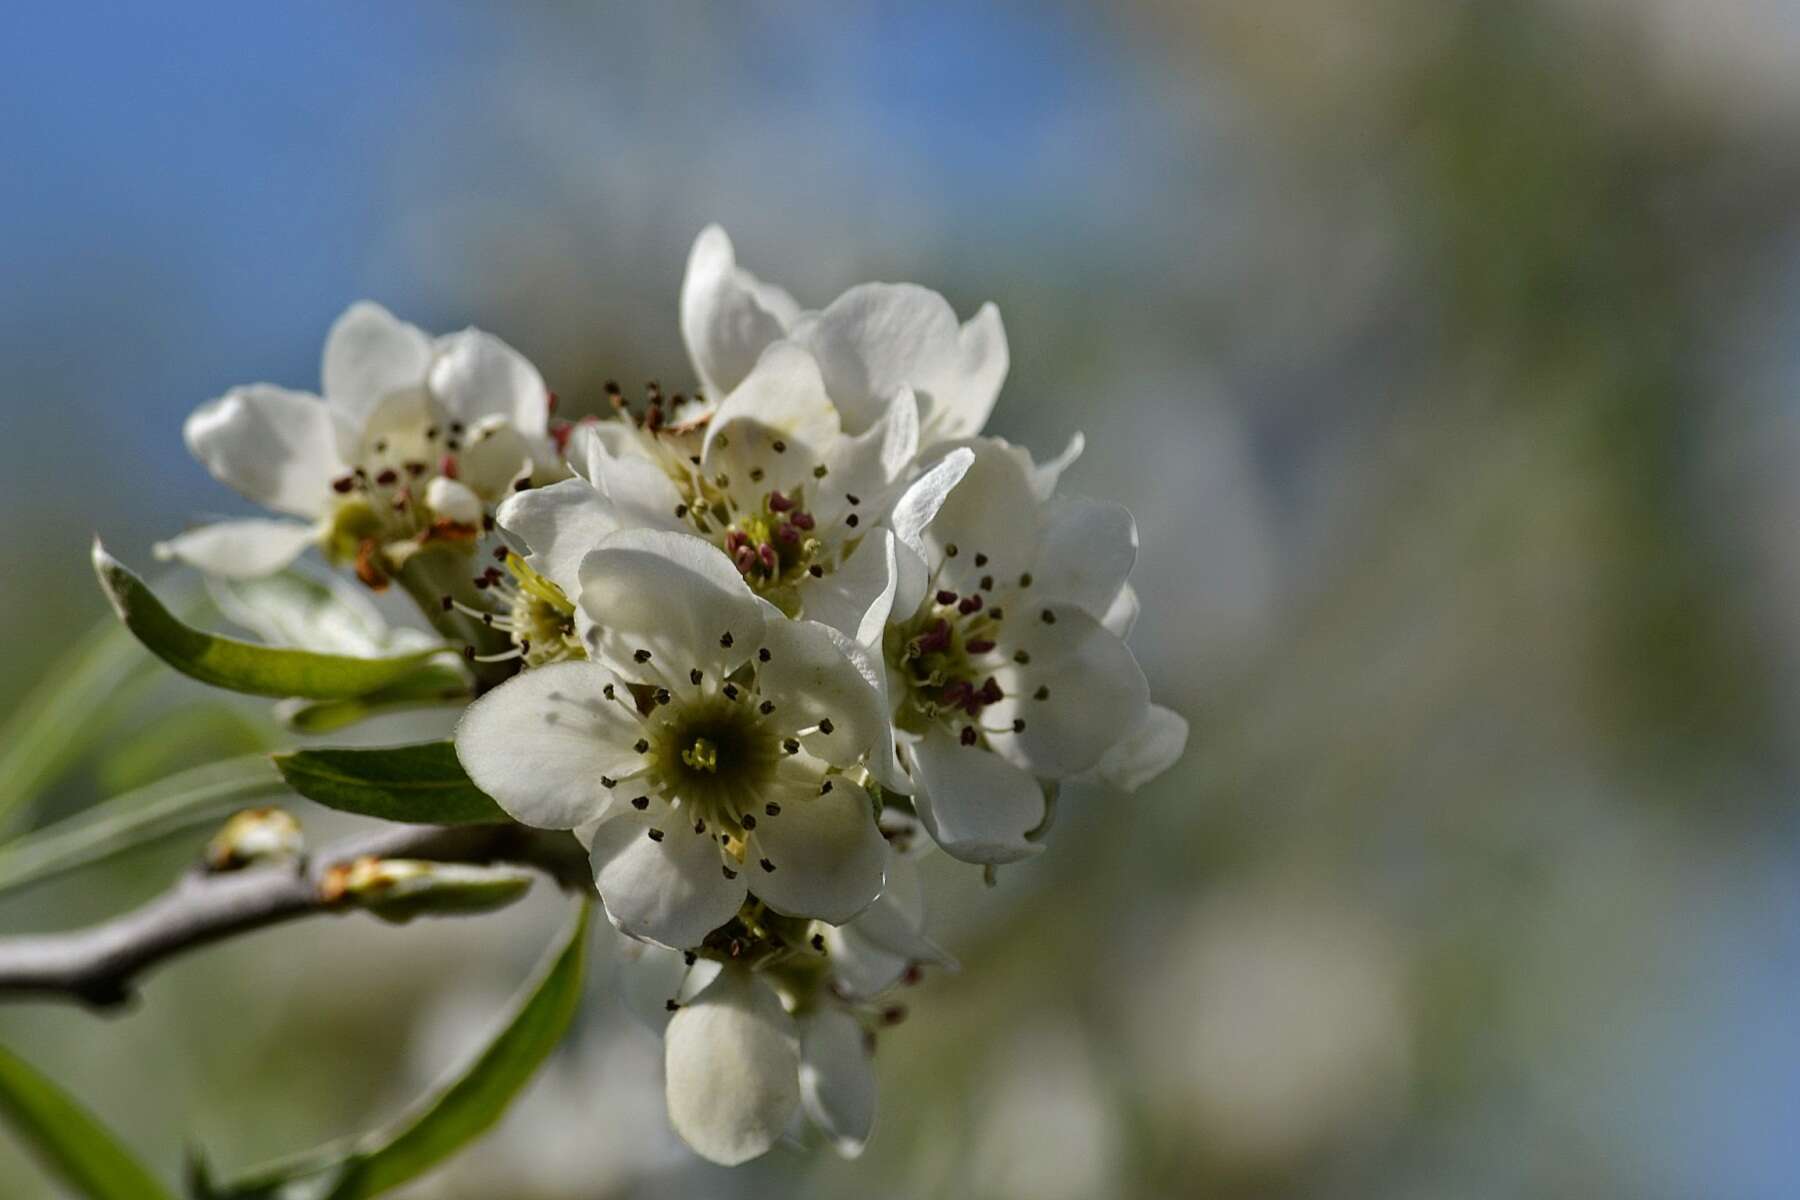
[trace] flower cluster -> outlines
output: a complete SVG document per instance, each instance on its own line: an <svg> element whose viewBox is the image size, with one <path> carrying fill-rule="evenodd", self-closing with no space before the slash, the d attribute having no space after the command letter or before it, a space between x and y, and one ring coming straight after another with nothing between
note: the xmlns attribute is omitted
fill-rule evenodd
<svg viewBox="0 0 1800 1200"><path fill-rule="evenodd" d="M982 431L1009 369L1006 333L992 304L964 323L940 295L915 285L863 284L814 311L739 267L727 235L715 226L696 240L680 296L680 321L698 388L632 402L610 384L607 415L563 423L539 372L503 341L474 329L435 339L368 302L354 306L330 330L320 396L254 384L201 407L186 424L188 446L221 481L293 520L226 521L177 536L161 550L210 572L240 578L278 571L311 545L376 589L426 563L459 581L422 600L485 638L467 652L490 670L455 731L455 751L471 781L523 825L572 832L589 851L597 893L612 924L646 946L633 971L665 1035L669 1115L698 1153L731 1164L766 1152L804 1112L838 1150L857 1153L874 1121L874 1031L899 1017L886 993L950 959L926 937L918 857L934 852L991 870L1041 852L1064 781L1132 789L1171 765L1185 747L1186 722L1154 704L1125 638L1134 618L1135 523L1119 505L1062 493L1058 483L1082 444L1047 462Z"/></svg>

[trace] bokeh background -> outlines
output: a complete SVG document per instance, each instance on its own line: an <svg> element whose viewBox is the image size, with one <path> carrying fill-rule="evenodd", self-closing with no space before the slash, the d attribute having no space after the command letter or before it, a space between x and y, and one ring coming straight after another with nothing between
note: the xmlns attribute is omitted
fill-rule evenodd
<svg viewBox="0 0 1800 1200"><path fill-rule="evenodd" d="M85 558L93 531L130 563L198 515L246 511L183 453L178 425L191 407L240 381L315 387L323 332L348 301L369 295L429 329L481 324L523 348L570 404L593 405L605 378L690 383L674 315L688 242L710 220L728 225L744 264L816 306L861 279L912 279L1005 314L1014 362L992 429L1048 455L1083 428L1090 448L1064 485L1129 503L1141 524L1139 653L1159 697L1193 722L1185 762L1140 795L1075 798L1047 855L984 888L974 871L935 863L932 930L967 966L917 987L910 1020L882 1037L879 1132L859 1163L785 1149L734 1173L695 1163L662 1116L658 1043L616 1003L606 937L579 1034L495 1135L407 1194L419 1198L782 1197L1790 1197L1800 1114L1800 850L1794 821L1800 754L1800 8L1783 0L1118 0L1103 4L636 5L29 5L9 10L0 42L0 452L2 707L17 714L104 610ZM391 929L362 918L305 923L192 956L154 976L134 1012L105 1020L48 1005L0 1008L0 1040L53 1073L171 1177L195 1143L226 1173L385 1117L473 1047L561 919L547 892L498 917ZM149 667L90 719L101 735L23 818L39 824L158 774L279 739L266 715ZM151 895L195 854L202 830L0 901L0 930L59 928ZM49 1185L0 1137L0 1194L31 1200ZM346 825L295 801L312 837Z"/></svg>

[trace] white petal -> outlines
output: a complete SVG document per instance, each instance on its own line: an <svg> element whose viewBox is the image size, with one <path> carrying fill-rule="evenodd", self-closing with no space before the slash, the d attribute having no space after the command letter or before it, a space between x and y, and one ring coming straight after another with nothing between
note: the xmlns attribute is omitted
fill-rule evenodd
<svg viewBox="0 0 1800 1200"><path fill-rule="evenodd" d="M258 578L282 570L318 539L315 527L293 522L255 518L214 523L191 530L154 546L159 559L180 561L213 575L236 579Z"/></svg>
<svg viewBox="0 0 1800 1200"><path fill-rule="evenodd" d="M681 952L643 942L624 942L620 953L615 976L624 1006L633 1016L659 1034L665 1030L671 1017L670 1000L679 1000L691 970Z"/></svg>
<svg viewBox="0 0 1800 1200"><path fill-rule="evenodd" d="M770 658L758 668L757 681L761 696L775 704L775 718L785 730L797 730L829 720L832 731L807 733L800 740L810 754L839 767L850 767L873 755L891 726L888 713L877 690L847 652L843 634L815 621L771 619L766 623L763 646Z"/></svg>
<svg viewBox="0 0 1800 1200"><path fill-rule="evenodd" d="M712 672L729 671L747 660L763 642L764 617L758 601L724 553L707 541L688 534L627 529L611 536L581 564L579 605L596 626L595 652L635 678L686 676L692 666ZM648 650L652 658L640 664L638 652Z"/></svg>
<svg viewBox="0 0 1800 1200"><path fill-rule="evenodd" d="M1113 786L1126 791L1136 790L1172 767L1185 751L1189 729L1187 721L1169 708L1153 704L1148 706L1142 719L1110 748L1095 768L1095 775Z"/></svg>
<svg viewBox="0 0 1800 1200"><path fill-rule="evenodd" d="M1082 432L1076 431L1062 452L1055 458L1034 467L1032 471L1033 486L1039 498L1046 500L1053 494L1064 472L1079 459L1085 448L1085 438Z"/></svg>
<svg viewBox="0 0 1800 1200"><path fill-rule="evenodd" d="M704 470L711 477L723 472L747 476L751 468L762 468L769 488L786 488L801 478L810 483L812 467L841 432L837 411L828 397L816 363L808 352L790 342L771 344L748 375L720 404L709 424L703 452ZM777 440L786 448L778 453L772 447Z"/></svg>
<svg viewBox="0 0 1800 1200"><path fill-rule="evenodd" d="M905 975L912 961L878 946L858 932L856 920L842 927L824 926L821 933L830 965L833 983L847 996L862 999L872 999L896 986Z"/></svg>
<svg viewBox="0 0 1800 1200"><path fill-rule="evenodd" d="M427 487L425 498L426 506L435 516L464 526L477 527L481 524L483 513L483 501L467 486L456 480L440 476L432 478Z"/></svg>
<svg viewBox="0 0 1800 1200"><path fill-rule="evenodd" d="M863 539L844 564L820 578L804 577L798 585L805 617L826 624L864 645L876 645L893 608L899 578L895 542L891 531L879 528Z"/></svg>
<svg viewBox="0 0 1800 1200"><path fill-rule="evenodd" d="M902 389L879 422L854 437L840 436L825 451L823 462L828 474L809 487L809 508L824 528L834 528L854 509L865 527L885 519L898 496L901 482L912 467L918 444L918 410L910 389Z"/></svg>
<svg viewBox="0 0 1800 1200"><path fill-rule="evenodd" d="M588 447L587 462L588 476L607 499L619 520L621 528L665 529L675 533L688 529L683 519L674 514L686 505L674 482L659 465L629 453L614 455L607 451L603 442L596 438Z"/></svg>
<svg viewBox="0 0 1800 1200"><path fill-rule="evenodd" d="M922 934L925 918L923 885L913 856L890 850L886 860L884 889L881 897L855 918L847 927L876 947L907 960L954 966L954 960Z"/></svg>
<svg viewBox="0 0 1800 1200"><path fill-rule="evenodd" d="M872 1131L876 1102L876 1078L861 1024L841 1009L826 1008L800 1021L800 1056L799 1079L801 1098L807 1113L832 1142L842 1156L854 1158L860 1155Z"/></svg>
<svg viewBox="0 0 1800 1200"><path fill-rule="evenodd" d="M936 462L908 487L896 504L889 518L889 526L904 543L922 551L924 531L938 515L952 492L967 475L975 462L974 450L960 446Z"/></svg>
<svg viewBox="0 0 1800 1200"><path fill-rule="evenodd" d="M872 799L864 789L839 776L827 793L799 786L779 793L780 815L761 817L750 837L751 848L744 867L756 896L781 913L842 924L867 907L881 893L887 845L875 821Z"/></svg>
<svg viewBox="0 0 1800 1200"><path fill-rule="evenodd" d="M718 844L707 833L696 833L686 814L655 798L645 811L622 805L594 831L590 853L597 887L609 918L622 933L676 949L697 947L708 933L727 922L739 910L747 890L742 871L727 878ZM621 792L631 784L620 783Z"/></svg>
<svg viewBox="0 0 1800 1200"><path fill-rule="evenodd" d="M432 343L423 331L394 317L388 310L370 301L359 301L344 312L332 326L325 345L322 374L325 399L355 430L360 428L379 401L391 391L424 385L432 356Z"/></svg>
<svg viewBox="0 0 1800 1200"><path fill-rule="evenodd" d="M985 425L1009 370L1009 352L1005 332L997 307L991 303L984 304L974 317L960 328L958 342L960 353L953 376L931 388L932 396L923 424L923 441L927 444L977 435Z"/></svg>
<svg viewBox="0 0 1800 1200"><path fill-rule="evenodd" d="M1139 600L1134 588L1128 582L1123 585L1102 617L1102 626L1121 639L1127 638L1134 627L1140 611Z"/></svg>
<svg viewBox="0 0 1800 1200"><path fill-rule="evenodd" d="M764 284L736 265L733 247L723 228L713 225L701 232L690 253L680 301L682 333L695 369L708 396L716 400L737 386L750 372L765 348L783 335L787 324L798 314L798 307L782 290Z"/></svg>
<svg viewBox="0 0 1800 1200"><path fill-rule="evenodd" d="M248 498L276 511L307 518L319 517L329 505L331 480L347 471L337 453L336 433L329 410L317 397L264 384L237 388L197 409L185 422L183 432L187 446L215 477Z"/></svg>
<svg viewBox="0 0 1800 1200"><path fill-rule="evenodd" d="M776 1143L799 1104L799 1059L793 1022L770 989L741 969L727 969L707 988L673 1016L665 1035L665 1060L669 1116L676 1131L699 1155L722 1165L736 1165L762 1155Z"/></svg>
<svg viewBox="0 0 1800 1200"><path fill-rule="evenodd" d="M521 540L529 550L529 565L562 588L566 596L574 597L579 591L579 569L582 559L618 528L617 518L611 506L586 479L574 478L515 494L502 503L497 512L497 523L504 530Z"/></svg>
<svg viewBox="0 0 1800 1200"><path fill-rule="evenodd" d="M940 565L938 584L964 594L975 590L984 574L1007 581L1035 568L1038 549L1038 504L1028 476L1029 459L997 439L984 438L968 444L975 457L924 532L925 560ZM986 565L977 565L976 558L986 555ZM950 546L958 547L957 556L948 555Z"/></svg>
<svg viewBox="0 0 1800 1200"><path fill-rule="evenodd" d="M612 792L602 784L602 776L617 778L636 768L642 760L634 749L641 725L626 704L605 699L604 688L615 681L611 673L593 663L569 662L548 665L520 674L475 701L462 716L455 737L457 754L472 780L516 820L542 828L571 829L603 815L613 803Z"/></svg>
<svg viewBox="0 0 1800 1200"><path fill-rule="evenodd" d="M510 494L516 481L530 473L533 467L533 459L528 441L505 418L487 417L473 424L467 432L457 459L459 478L478 495L491 502L496 502Z"/></svg>
<svg viewBox="0 0 1800 1200"><path fill-rule="evenodd" d="M1040 601L1061 601L1075 606L1101 619L1111 608L1135 563L1138 546L1136 525L1129 511L1115 503L1074 496L1051 499L1041 512L1042 532L1038 562L1031 568L1035 579L1033 597Z"/></svg>
<svg viewBox="0 0 1800 1200"><path fill-rule="evenodd" d="M915 804L919 817L938 845L957 859L984 864L1002 864L1021 860L1039 853L1043 846L1025 839L1043 820L1046 806L1040 785L1031 775L982 747L967 747L940 728L933 728L922 741L910 748L916 783Z"/></svg>
<svg viewBox="0 0 1800 1200"><path fill-rule="evenodd" d="M996 310L986 305L966 328L958 326L953 308L936 292L909 284L865 284L848 291L792 335L810 347L818 358L828 390L839 408L845 428L854 434L874 423L888 400L909 385L924 408L925 443L970 434L979 429L991 408L1007 369L1005 336Z"/></svg>
<svg viewBox="0 0 1800 1200"><path fill-rule="evenodd" d="M472 425L485 417L501 417L527 438L546 434L549 415L549 392L540 373L521 353L496 336L472 328L438 339L436 359L430 369L429 384L433 393L454 417Z"/></svg>
<svg viewBox="0 0 1800 1200"><path fill-rule="evenodd" d="M1128 647L1086 612L1064 604L1032 605L1029 611L1018 613L1008 620L1007 653L1028 652L1028 664L1009 662L994 673L1005 697L984 711L985 724L1006 726L1023 719L1024 732L995 734L990 741L997 752L1042 778L1061 778L1092 768L1108 748L1141 720L1148 703L1148 685ZM1053 624L1043 621L1045 611L1054 618Z"/></svg>

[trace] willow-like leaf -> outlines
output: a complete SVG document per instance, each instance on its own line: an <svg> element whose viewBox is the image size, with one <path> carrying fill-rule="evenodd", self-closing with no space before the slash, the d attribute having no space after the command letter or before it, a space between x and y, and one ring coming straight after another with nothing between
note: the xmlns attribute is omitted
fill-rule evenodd
<svg viewBox="0 0 1800 1200"><path fill-rule="evenodd" d="M52 1173L75 1195L92 1200L173 1200L173 1195L79 1103L26 1062L0 1046L0 1115Z"/></svg>
<svg viewBox="0 0 1800 1200"><path fill-rule="evenodd" d="M209 1186L207 1200L246 1200L303 1195L331 1200L366 1200L414 1180L487 1132L501 1117L564 1036L581 1002L591 906L584 899L560 944L516 1000L502 1029L473 1061L453 1073L416 1106L388 1127L340 1146L329 1147L256 1172L230 1187Z"/></svg>
<svg viewBox="0 0 1800 1200"><path fill-rule="evenodd" d="M398 682L441 653L439 647L385 657L357 657L259 645L194 629L173 616L141 579L109 555L97 540L92 553L97 575L118 616L143 645L179 671L204 683L234 691L271 697L334 700L363 696Z"/></svg>
<svg viewBox="0 0 1800 1200"><path fill-rule="evenodd" d="M275 755L275 764L290 787L304 797L337 810L399 822L434 824L464 824L505 821L509 817L468 778L450 742L444 741L385 748L311 749Z"/></svg>
<svg viewBox="0 0 1800 1200"><path fill-rule="evenodd" d="M0 894L92 864L137 845L211 821L239 807L287 794L289 790L265 754L255 754L186 771L110 798L67 819L0 846Z"/></svg>

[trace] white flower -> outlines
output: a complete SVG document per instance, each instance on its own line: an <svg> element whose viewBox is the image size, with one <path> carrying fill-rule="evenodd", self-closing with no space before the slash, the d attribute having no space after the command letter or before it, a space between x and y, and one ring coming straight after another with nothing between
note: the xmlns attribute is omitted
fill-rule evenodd
<svg viewBox="0 0 1800 1200"><path fill-rule="evenodd" d="M378 585L411 548L436 537L472 542L486 509L498 502L518 479L549 455L549 394L537 370L516 351L494 336L472 329L434 339L369 301L348 308L332 327L323 354L323 397L260 383L234 389L192 413L183 429L188 447L218 479L271 509L305 522L254 519L207 525L163 544L158 551L216 574L245 577L277 570L314 543L335 557L354 559L365 581Z"/></svg>
<svg viewBox="0 0 1800 1200"><path fill-rule="evenodd" d="M966 451L951 452L920 475L914 467L919 432L912 394L902 388L879 421L858 436L846 436L812 355L792 343L776 342L768 347L703 425L665 426L651 416L586 425L571 442L578 477L509 498L497 514L501 526L529 546L531 565L573 595L578 564L599 538L621 528L662 529L702 536L723 551L752 589L787 614L820 621L865 644L874 644L887 617L896 586L893 532L880 527L891 514L904 514L903 527L920 553L915 531L930 519L973 457Z"/></svg>
<svg viewBox="0 0 1800 1200"><path fill-rule="evenodd" d="M820 312L803 312L785 291L767 284L737 266L730 237L716 225L703 230L691 251L681 297L681 325L696 371L710 396L722 395L741 384L769 345L785 338L806 347L816 357L826 389L850 433L861 433L884 418L894 400L909 392L919 408L922 446L971 436L983 429L1009 368L1008 346L997 307L986 303L968 323L959 323L949 303L937 293L912 284L869 283L853 287Z"/></svg>
<svg viewBox="0 0 1800 1200"><path fill-rule="evenodd" d="M958 858L992 865L1028 857L1042 848L1032 836L1046 821L1043 783L1094 775L1123 786L1136 785L1174 761L1185 743L1186 725L1177 714L1149 705L1147 685L1121 635L1136 607L1125 582L1136 556L1136 528L1128 512L1114 503L1049 495L1055 479L1023 452L994 438L972 442L973 464L923 533L925 558L902 572L903 581L884 643L888 685L920 819L940 845Z"/></svg>
<svg viewBox="0 0 1800 1200"><path fill-rule="evenodd" d="M875 1028L899 1020L903 1010L880 1003L880 996L925 962L954 967L954 962L923 935L917 878L906 855L889 849L889 891L842 928L762 917L733 924L705 959L652 950L625 964L626 999L641 1020L664 1031L668 1105L672 1123L689 1145L711 1160L733 1165L768 1151L802 1112L841 1156L857 1157L872 1134L876 1105ZM850 963L839 949L852 939L869 947L866 957ZM859 988L872 966L881 978L870 991ZM905 896L889 901L897 881Z"/></svg>
<svg viewBox="0 0 1800 1200"><path fill-rule="evenodd" d="M860 768L904 788L893 768L891 733L877 693L841 635L817 623L786 620L758 599L718 549L694 536L656 531L626 531L609 537L581 563L579 599L591 661L557 663L527 671L490 692L467 710L456 735L457 750L472 779L516 819L539 827L580 829L589 841L598 888L611 921L629 935L677 948L693 947L739 912L749 892L778 912L843 923L881 893L884 845Z"/></svg>

